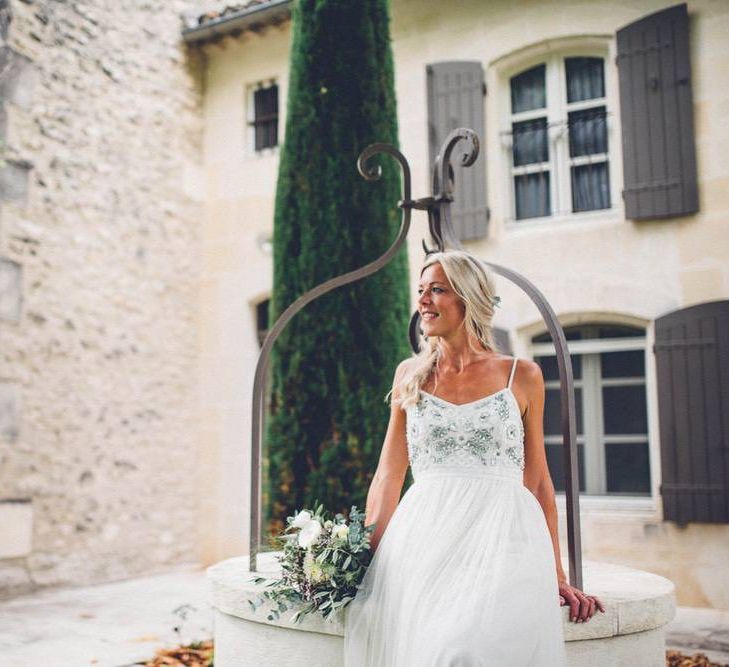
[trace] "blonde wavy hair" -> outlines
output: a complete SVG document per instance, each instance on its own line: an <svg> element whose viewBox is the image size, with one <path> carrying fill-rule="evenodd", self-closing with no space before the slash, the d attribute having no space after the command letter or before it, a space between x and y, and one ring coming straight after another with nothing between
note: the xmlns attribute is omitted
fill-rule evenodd
<svg viewBox="0 0 729 667"><path fill-rule="evenodd" d="M420 277L426 268L436 263L440 264L452 288L465 306L464 318L461 324L468 334L469 345L473 351L489 350L497 353L502 351L496 343L494 338L491 324L494 316L494 304L495 288L492 276L481 261L469 253L459 250L448 250L428 255L420 270ZM418 402L420 389L434 370L438 368L441 352L440 337L421 337L420 351L412 357L415 361L405 375L387 394L385 402L396 389L400 398L392 397L391 403L404 409ZM473 344L474 339L480 346L481 350Z"/></svg>

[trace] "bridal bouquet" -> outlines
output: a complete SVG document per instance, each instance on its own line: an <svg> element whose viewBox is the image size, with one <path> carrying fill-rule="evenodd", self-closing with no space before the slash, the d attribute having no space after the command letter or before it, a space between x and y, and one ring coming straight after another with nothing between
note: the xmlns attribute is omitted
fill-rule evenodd
<svg viewBox="0 0 729 667"><path fill-rule="evenodd" d="M265 586L270 588L254 601L249 600L254 612L267 599L277 604L266 617L270 620L279 619L280 613L295 606L302 606L292 617L293 622L298 622L304 615L317 612L326 619L334 611L345 606L353 599L371 558L370 538L376 524L364 526L365 515L352 505L348 525L343 514L337 513L332 520L327 518L321 504L313 512L306 509L286 518L287 528L276 538L283 542L283 553L278 558L282 571L282 577L268 582ZM249 581L261 583L266 581L266 577L255 577Z"/></svg>

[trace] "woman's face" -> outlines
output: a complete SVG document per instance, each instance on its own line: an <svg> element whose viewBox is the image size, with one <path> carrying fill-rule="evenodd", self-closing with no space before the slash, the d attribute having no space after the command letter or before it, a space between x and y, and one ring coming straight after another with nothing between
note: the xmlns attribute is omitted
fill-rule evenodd
<svg viewBox="0 0 729 667"><path fill-rule="evenodd" d="M460 327L465 315L465 305L453 290L440 263L434 263L423 270L418 287L418 308L421 319L421 327L425 336L447 336Z"/></svg>

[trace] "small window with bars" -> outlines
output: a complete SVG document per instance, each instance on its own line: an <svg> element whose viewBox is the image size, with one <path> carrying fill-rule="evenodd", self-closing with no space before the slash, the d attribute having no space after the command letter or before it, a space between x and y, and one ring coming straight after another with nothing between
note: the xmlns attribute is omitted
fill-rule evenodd
<svg viewBox="0 0 729 667"><path fill-rule="evenodd" d="M256 304L256 328L259 347L261 347L269 330L269 319L270 299L265 299Z"/></svg>
<svg viewBox="0 0 729 667"><path fill-rule="evenodd" d="M608 120L603 57L552 57L541 63L517 74L510 79L510 129L505 132L509 154L514 220L549 217L611 208L608 136Z"/></svg>
<svg viewBox="0 0 729 667"><path fill-rule="evenodd" d="M264 149L278 146L278 87L275 83L265 87L261 85L253 91L253 117L249 120L249 124L253 129L253 140L255 151L260 151Z"/></svg>

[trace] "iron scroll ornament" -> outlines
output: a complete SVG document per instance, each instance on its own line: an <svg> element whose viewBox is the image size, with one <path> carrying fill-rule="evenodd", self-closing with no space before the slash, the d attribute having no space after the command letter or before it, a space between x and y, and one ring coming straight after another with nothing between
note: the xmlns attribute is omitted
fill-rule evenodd
<svg viewBox="0 0 729 667"><path fill-rule="evenodd" d="M249 572L257 572L257 556L260 544L261 528L261 454L263 434L264 414L265 379L270 357L270 352L276 340L294 315L315 299L337 288L376 273L390 261L405 241L410 227L411 215L411 179L409 166L404 156L390 144L377 143L369 146L360 154L357 163L359 172L366 180L375 181L381 177L381 167L367 167L368 161L377 154L386 154L395 158L401 166L402 176L403 198L398 204L403 210L401 224L396 238L392 244L380 257L360 268L328 280L306 292L289 305L278 318L265 337L259 355L254 376L252 415L250 510L249 555Z"/></svg>
<svg viewBox="0 0 729 667"><path fill-rule="evenodd" d="M394 242L379 258L358 269L328 280L305 293L284 310L264 339L254 377L252 418L249 571L256 572L261 529L261 449L263 433L265 379L271 348L283 329L293 316L311 301L336 288L373 274L387 264L406 240L410 226L412 209L427 211L430 235L436 247L430 248L423 242L425 255L448 248L464 249L454 231L451 216L455 180L450 159L457 144L466 140L468 148L461 154L460 163L463 167L471 166L479 155L479 139L474 131L459 127L448 134L433 165L433 196L411 200L411 181L409 165L403 154L390 144L376 143L364 148L357 161L358 172L367 180L377 180L381 174L380 166L368 167L367 163L377 154L386 154L395 158L401 166L403 178L403 197L397 204L403 211L400 229ZM554 341L560 381L561 426L563 435L568 544L569 581L572 586L582 590L582 571L574 387L573 375L566 338L556 315L545 297L527 278L512 270L491 262L482 261L493 271L514 283L526 293L538 309ZM416 310L411 319L408 331L412 349L417 351L419 347L419 315Z"/></svg>

